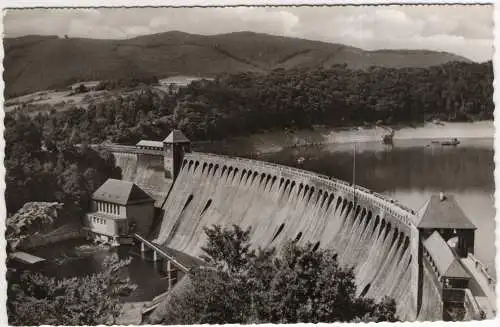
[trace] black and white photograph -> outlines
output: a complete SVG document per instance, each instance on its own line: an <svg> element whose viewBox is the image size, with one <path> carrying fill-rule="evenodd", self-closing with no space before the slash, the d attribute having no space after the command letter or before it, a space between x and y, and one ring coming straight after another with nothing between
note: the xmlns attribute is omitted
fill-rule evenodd
<svg viewBox="0 0 500 327"><path fill-rule="evenodd" d="M494 25L494 4L357 4L190 7L67 7L5 8L3 18L3 135L6 306L8 326L265 324L480 321L497 319L495 226Z"/></svg>

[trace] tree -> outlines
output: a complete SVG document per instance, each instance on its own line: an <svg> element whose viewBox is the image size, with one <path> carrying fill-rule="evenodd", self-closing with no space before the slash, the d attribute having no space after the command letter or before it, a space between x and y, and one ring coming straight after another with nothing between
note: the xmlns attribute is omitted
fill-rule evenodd
<svg viewBox="0 0 500 327"><path fill-rule="evenodd" d="M278 254L272 249L252 249L249 241L250 229L242 230L238 225L226 230L217 225L205 229L208 238L207 245L203 248L209 268L200 268L192 270L180 283L184 283L181 291L174 292L176 297L171 297L153 314L152 323L176 324L273 323L310 323L344 321L396 321L395 312L395 301L388 299L376 304L372 299L355 297L356 287L352 269L344 269L338 265L335 254L330 251L317 249L310 243L301 246L294 242L287 243Z"/></svg>
<svg viewBox="0 0 500 327"><path fill-rule="evenodd" d="M60 137L56 126L67 125L65 131L72 133L77 129L67 127L84 117L85 111L74 109L67 117L68 121L64 125L55 117L46 120L43 116L30 117L22 115L6 118L6 130L5 135L7 143L5 164L6 168L6 204L8 213L12 214L22 207L26 202L35 201L64 203L69 217L74 217L78 219L80 214L88 210L90 195L108 178L120 178L122 174L111 156L99 153L86 147L78 148L72 143L67 141L67 137Z"/></svg>
<svg viewBox="0 0 500 327"><path fill-rule="evenodd" d="M127 279L121 278L121 270L130 263L130 259L120 261L115 253L104 262L104 268L103 272L84 277L66 278L60 280L37 273L27 271L19 275L11 274L8 280L8 289L7 312L10 325L91 325L114 324L121 311L122 305L119 300L120 296L129 293L134 287Z"/></svg>
<svg viewBox="0 0 500 327"><path fill-rule="evenodd" d="M5 131L4 135L6 144L5 154L7 159L13 157L22 155L24 153L38 153L41 149L42 132L40 126L28 116L22 113L16 115L13 117L6 117L5 122Z"/></svg>
<svg viewBox="0 0 500 327"><path fill-rule="evenodd" d="M59 213L63 205L59 203L35 202L24 203L24 206L16 213L6 219L6 233L5 235L6 239L9 243L9 248L14 249L16 248L18 244L28 237L45 230L51 227L56 220Z"/></svg>
<svg viewBox="0 0 500 327"><path fill-rule="evenodd" d="M248 259L255 257L255 252L250 250L249 237L250 233L250 229L245 231L235 224L232 230L222 228L221 226L216 225L211 228L205 227L203 229L208 239L205 247L201 248L206 254L201 257L209 264L219 268L221 270L225 270L231 273L237 273L242 271L248 263Z"/></svg>

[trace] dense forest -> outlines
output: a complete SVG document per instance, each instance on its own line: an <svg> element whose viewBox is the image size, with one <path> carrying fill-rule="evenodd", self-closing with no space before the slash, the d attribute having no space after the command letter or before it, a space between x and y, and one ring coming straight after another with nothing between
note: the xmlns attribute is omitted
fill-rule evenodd
<svg viewBox="0 0 500 327"><path fill-rule="evenodd" d="M58 201L84 209L90 193L106 178L120 175L112 161L88 149L75 149L71 145L77 143L99 143L105 141L134 145L140 139L163 139L173 127L181 129L193 140L213 140L277 129L309 128L316 124L332 126L344 126L379 123L387 124L404 123L416 123L435 118L452 121L462 121L493 118L492 86L493 76L492 66L490 62L485 64L454 63L428 68L407 68L403 69L373 68L369 70L352 70L344 65L325 70L276 70L269 74L246 73L220 76L212 81L205 80L197 81L177 91L160 92L152 86L142 85L133 93L90 104L88 108L75 107L66 111L43 113L30 117L20 112L6 114L5 122L7 189L6 199L8 212L15 212L27 201ZM107 86L113 88L121 82L105 82Z"/></svg>
<svg viewBox="0 0 500 327"><path fill-rule="evenodd" d="M181 93L172 117L180 128L196 139L224 138L229 135L236 135L277 128L308 128L315 124L323 124L331 126L346 126L380 122L386 124L420 122L432 118L455 121L463 121L475 119L491 119L493 113L492 90L493 73L491 64L473 64L454 63L427 69L418 68L399 69L373 68L367 71L350 69L345 66L338 66L329 70L308 70L276 71L268 75L244 74L225 76L210 83L195 83Z"/></svg>
<svg viewBox="0 0 500 327"><path fill-rule="evenodd" d="M6 145L5 149L6 185L6 193L5 197L8 214L14 213L26 203L31 201L58 202L64 204L64 209L60 219L77 219L84 213L88 211L91 194L108 178L121 178L121 170L115 166L114 156L100 153L84 147L77 148L67 141L56 142L52 143L47 135L46 127L26 115L18 114L14 117L7 115L4 120Z"/></svg>
<svg viewBox="0 0 500 327"><path fill-rule="evenodd" d="M221 75L212 81L204 80L194 82L178 91L161 92L152 86L141 86L137 92L90 104L88 109L74 107L68 111L39 114L34 121L48 131L45 135L48 142L67 140L96 143L106 141L133 144L142 138L162 140L173 127L183 130L193 140L216 140L268 130L288 128L308 128L318 124L330 126L345 126L380 123L388 125L419 123L436 118L447 121L467 121L493 118L493 72L491 62L480 64L456 62L428 68L409 68L395 69L374 67L368 70L353 70L342 64L329 69L312 69L275 70L270 74L247 73ZM120 83L107 82L112 86Z"/></svg>

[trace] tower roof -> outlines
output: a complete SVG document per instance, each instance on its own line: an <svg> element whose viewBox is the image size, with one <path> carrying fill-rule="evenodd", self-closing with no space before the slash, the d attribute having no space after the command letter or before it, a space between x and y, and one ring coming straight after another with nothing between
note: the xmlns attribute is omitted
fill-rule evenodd
<svg viewBox="0 0 500 327"><path fill-rule="evenodd" d="M190 141L180 130L174 129L163 141L163 143L183 143L190 142Z"/></svg>
<svg viewBox="0 0 500 327"><path fill-rule="evenodd" d="M94 193L92 197L93 200L103 201L121 205L125 205L138 202L149 202L147 201L155 202L148 194L135 184L131 182L121 180L113 179L108 179L105 183L100 186Z"/></svg>
<svg viewBox="0 0 500 327"><path fill-rule="evenodd" d="M467 217L458 204L453 196L441 194L439 195L432 195L430 199L419 211L417 216L420 221L416 224L418 228L427 228L431 229L434 228L457 229L475 229L477 228Z"/></svg>
<svg viewBox="0 0 500 327"><path fill-rule="evenodd" d="M439 272L443 276L453 278L470 278L470 276L465 270L457 259L448 245L437 231L435 231L425 240L423 242L424 247L426 248L433 260Z"/></svg>

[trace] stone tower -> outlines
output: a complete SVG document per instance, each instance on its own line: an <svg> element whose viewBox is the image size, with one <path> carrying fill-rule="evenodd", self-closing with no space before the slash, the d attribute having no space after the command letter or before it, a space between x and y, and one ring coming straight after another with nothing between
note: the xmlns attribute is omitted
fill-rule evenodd
<svg viewBox="0 0 500 327"><path fill-rule="evenodd" d="M180 171L182 167L182 163L184 154L191 151L190 146L190 140L179 130L174 130L163 140L164 158L164 165L165 177L170 179L175 180Z"/></svg>

